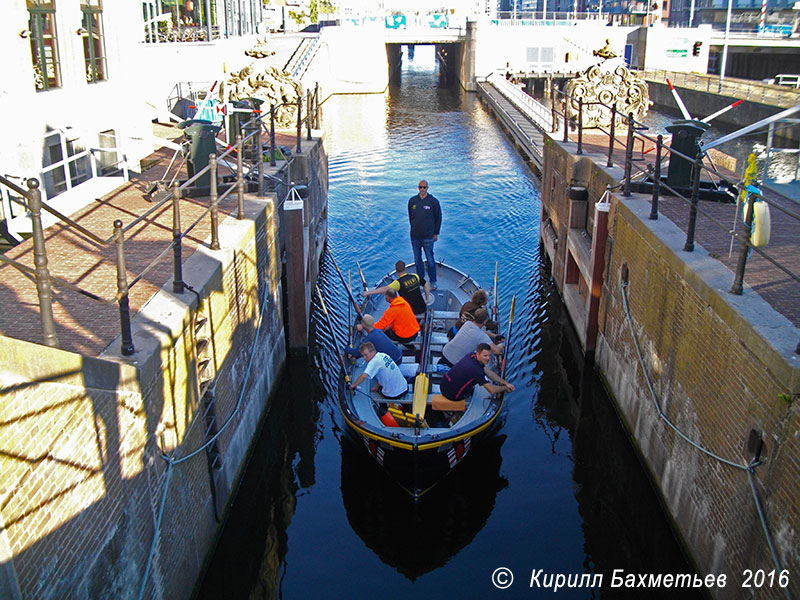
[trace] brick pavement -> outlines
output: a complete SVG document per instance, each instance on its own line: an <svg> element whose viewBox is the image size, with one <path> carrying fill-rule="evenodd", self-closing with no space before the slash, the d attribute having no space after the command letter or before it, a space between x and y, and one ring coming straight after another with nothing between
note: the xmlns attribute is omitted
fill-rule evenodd
<svg viewBox="0 0 800 600"><path fill-rule="evenodd" d="M56 224L44 231L50 273L105 299L112 301L117 292L114 243L101 247L62 224ZM53 284L53 308L60 349L97 357L119 333L119 313L117 305L98 302L69 289ZM125 226L154 206L143 197L147 184L162 177L172 155L172 150L160 148L143 162L152 165L123 186L88 205L72 216L74 220L101 238L111 238L113 221L120 218ZM0 334L41 344L41 329L36 286L32 278L4 262L0 268ZM172 242L172 203L167 203L126 234L125 242L127 275L129 283ZM171 251L166 257L130 290L129 298L132 317L172 276ZM202 220L183 240L182 256L184 261L210 237L210 216ZM187 229L209 206L208 198L184 198L181 205L182 230ZM6 256L33 268L33 247L30 239L5 252ZM220 219L237 212L236 194L232 193L220 205ZM277 144L293 148L295 136L276 133ZM187 178L184 166L177 179ZM177 168L176 164L166 178L171 178ZM179 137L180 131L175 129L174 137Z"/></svg>
<svg viewBox="0 0 800 600"><path fill-rule="evenodd" d="M745 269L744 282L796 327L800 327L800 283L756 252L752 252ZM731 241L730 231L734 225L736 205L700 200L696 224L695 244L700 245L730 270L735 273L741 243L735 240L729 256ZM795 274L800 276L800 221L771 206L771 241L763 250L773 259ZM684 231L688 231L689 213L689 204L680 198L661 195L659 202L659 213L662 218L666 217ZM584 151L598 160L597 155L606 156L609 141L605 134L590 131L584 133ZM765 190L764 194L766 198L796 215L800 214L800 202L783 196L773 190ZM634 157L646 159L635 163L634 175L638 168L645 169L647 164L654 164L654 151L647 151L652 145L646 142L643 150L637 140ZM615 136L620 143L615 148L613 158L615 166L624 166L624 151L625 129L621 129ZM719 168L720 172L732 182L739 181L735 173ZM740 234L743 230L743 225L740 217L735 228ZM577 142L577 133L571 132L570 141ZM718 169L722 161L715 157Z"/></svg>

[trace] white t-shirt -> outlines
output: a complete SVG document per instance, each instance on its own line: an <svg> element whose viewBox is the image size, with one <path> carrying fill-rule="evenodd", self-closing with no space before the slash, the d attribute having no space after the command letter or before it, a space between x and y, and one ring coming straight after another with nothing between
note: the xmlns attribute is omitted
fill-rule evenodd
<svg viewBox="0 0 800 600"><path fill-rule="evenodd" d="M397 365L387 354L378 351L374 356L367 364L364 372L372 379L376 379L381 386L381 393L385 396L392 397L396 397L408 392L408 383Z"/></svg>

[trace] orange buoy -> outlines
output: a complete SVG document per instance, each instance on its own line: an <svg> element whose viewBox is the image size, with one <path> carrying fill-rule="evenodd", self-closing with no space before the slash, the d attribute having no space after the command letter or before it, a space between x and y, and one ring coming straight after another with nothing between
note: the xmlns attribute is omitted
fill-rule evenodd
<svg viewBox="0 0 800 600"><path fill-rule="evenodd" d="M399 427L399 426L394 417L391 413L387 411L384 415L380 417L381 422L387 427Z"/></svg>

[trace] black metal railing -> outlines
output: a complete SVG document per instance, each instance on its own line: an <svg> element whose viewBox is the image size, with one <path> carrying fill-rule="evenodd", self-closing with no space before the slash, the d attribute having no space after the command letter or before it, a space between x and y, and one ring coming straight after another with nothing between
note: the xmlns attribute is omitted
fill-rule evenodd
<svg viewBox="0 0 800 600"><path fill-rule="evenodd" d="M294 189L289 174L292 159L285 157L285 180L265 173L262 146L262 132L266 127L263 112L254 111L249 121L242 123L234 145L219 154L209 154L209 164L181 184L175 183L165 196L146 211L124 226L121 220L113 221L113 234L104 239L43 202L38 180L34 178L27 179L27 190L0 175L0 183L22 197L31 216L35 269L0 254L1 261L33 276L36 281L43 343L48 346L58 347L53 310L51 287L55 284L105 304L118 304L120 317L121 353L127 356L135 352L132 336L129 300L130 290L170 253L173 261L173 292L182 293L185 289L182 272L182 240L205 219L210 217L211 235L210 249L219 249L219 205L235 191L237 195L237 219L244 219L244 195L247 180L257 177L257 195L265 195L264 182L267 178L277 183L276 192L280 200L278 211ZM99 247L115 246L117 293L112 299L104 298L60 278L52 276L49 272L41 214L42 210L48 212ZM125 247L126 234L143 221L161 209L170 201L173 213L172 241L129 282L127 274ZM180 203L188 189L208 172L210 181L209 205L186 230L181 228ZM297 121L296 154L302 153L302 124L307 123L307 140L312 140L312 125L317 130L320 125L320 90L317 84L314 91L307 94L306 113L302 115L303 100L301 95L297 100ZM220 194L218 162L235 153L237 166L234 185L224 185ZM275 110L285 104L270 107L270 164L276 167ZM244 162L245 146L249 141L253 146L249 165Z"/></svg>
<svg viewBox="0 0 800 600"><path fill-rule="evenodd" d="M734 273L734 282L729 293L741 295L748 257L753 251L794 280L800 283L800 274L794 272L762 248L753 244L751 238L753 226L753 206L759 194L746 190L743 182L725 182L732 197L743 197L747 203L743 231L738 232L718 220L710 211L704 210L700 204L700 181L702 173L706 172L711 179L723 179L715 167L704 165L704 154L699 148L697 156L689 156L664 144L663 136L659 135L655 138L646 134L647 127L635 120L631 113L626 116L626 137L624 142L616 138L620 113L615 105L609 105L599 102L585 103L579 98L572 97L561 91L556 91L562 98L561 102L554 102L554 111L560 118L554 119L554 123L563 122L563 142L570 142L570 128L575 131L576 154L584 154L583 130L588 128L583 125L582 108L593 105L600 105L609 111L611 118L609 128L595 126L591 128L608 135L607 166L613 166L612 154L616 148L624 149L624 163L623 178L619 183L624 197L630 196L635 178L652 184L650 219L657 219L659 212L659 199L665 192L686 204L688 211L688 220L686 228L686 239L683 250L690 252L694 250L698 215L702 215L740 244L739 258ZM690 193L676 189L661 179L662 162L677 157L693 164ZM772 208L800 224L800 214L762 196L759 201L765 202ZM655 150L654 164L643 167L638 164L651 150ZM570 119L569 102L577 107L578 113ZM639 159L634 159L634 146L640 144Z"/></svg>

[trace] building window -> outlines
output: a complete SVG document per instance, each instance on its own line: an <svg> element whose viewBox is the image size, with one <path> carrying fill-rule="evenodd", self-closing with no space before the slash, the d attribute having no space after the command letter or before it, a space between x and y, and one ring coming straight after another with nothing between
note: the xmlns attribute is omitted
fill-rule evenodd
<svg viewBox="0 0 800 600"><path fill-rule="evenodd" d="M46 197L51 199L93 177L90 153L78 137L65 132L56 131L47 135L44 140L43 168L42 174Z"/></svg>
<svg viewBox="0 0 800 600"><path fill-rule="evenodd" d="M92 83L107 80L106 60L102 19L102 7L101 0L82 0L81 5L82 17L82 31L87 83Z"/></svg>
<svg viewBox="0 0 800 600"><path fill-rule="evenodd" d="M55 0L27 0L27 7L29 14L29 26L32 60L35 77L35 83L37 91L41 91L61 87L61 80L55 20Z"/></svg>

